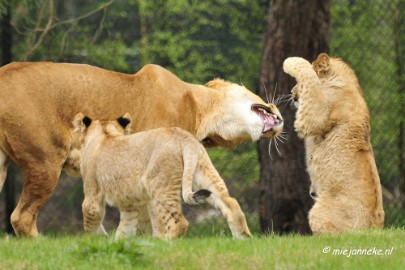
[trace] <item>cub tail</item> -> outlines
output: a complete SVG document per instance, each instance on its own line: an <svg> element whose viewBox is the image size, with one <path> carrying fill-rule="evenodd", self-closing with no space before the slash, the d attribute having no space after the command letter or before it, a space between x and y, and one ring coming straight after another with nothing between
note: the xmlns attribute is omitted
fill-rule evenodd
<svg viewBox="0 0 405 270"><path fill-rule="evenodd" d="M201 204L206 203L206 199L212 194L212 192L206 189L201 189L197 191L193 193L192 194L191 196L194 203L195 201L197 204Z"/></svg>
<svg viewBox="0 0 405 270"><path fill-rule="evenodd" d="M185 147L183 154L183 160L184 166L182 184L182 196L185 203L192 205L202 204L205 203L207 198L211 196L211 191L205 189L201 189L193 193L192 186L193 182L195 173L197 168L198 158L198 150L193 147Z"/></svg>

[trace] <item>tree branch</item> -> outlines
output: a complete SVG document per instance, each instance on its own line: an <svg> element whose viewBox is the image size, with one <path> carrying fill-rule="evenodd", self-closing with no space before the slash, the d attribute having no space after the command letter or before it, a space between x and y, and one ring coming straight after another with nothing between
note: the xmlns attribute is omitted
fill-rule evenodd
<svg viewBox="0 0 405 270"><path fill-rule="evenodd" d="M37 24L34 29L28 31L25 33L29 33L33 34L34 44L30 47L24 57L24 60L27 60L35 51L42 43L48 33L53 29L59 26L69 24L75 24L82 20L95 14L102 10L105 10L109 6L115 2L115 0L111 0L101 5L97 8L89 12L78 17L60 21L58 22L54 22L55 17L54 0L49 0L49 17L46 25L43 29L40 26L44 12L42 10L40 13L37 20ZM16 31L24 35L28 35L23 33L23 32L19 30L17 25L13 25ZM39 37L35 40L35 33L39 32L41 33Z"/></svg>

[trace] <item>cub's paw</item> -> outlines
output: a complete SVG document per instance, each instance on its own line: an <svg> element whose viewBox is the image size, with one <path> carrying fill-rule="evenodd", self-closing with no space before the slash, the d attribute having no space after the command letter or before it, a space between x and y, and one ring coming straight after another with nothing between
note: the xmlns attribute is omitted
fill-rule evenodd
<svg viewBox="0 0 405 270"><path fill-rule="evenodd" d="M303 139L304 138L308 135L308 132L306 126L303 122L298 119L296 119L296 121L294 123L294 128L299 138Z"/></svg>
<svg viewBox="0 0 405 270"><path fill-rule="evenodd" d="M289 57L284 61L283 66L283 70L288 74L296 78L301 74L302 74L302 71L310 69L312 70L312 66L308 61L303 58L299 57Z"/></svg>

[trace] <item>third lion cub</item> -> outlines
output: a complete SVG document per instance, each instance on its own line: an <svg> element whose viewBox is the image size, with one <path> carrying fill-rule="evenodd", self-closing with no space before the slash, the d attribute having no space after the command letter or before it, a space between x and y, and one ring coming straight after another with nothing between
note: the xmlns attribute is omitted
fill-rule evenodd
<svg viewBox="0 0 405 270"><path fill-rule="evenodd" d="M86 231L101 234L106 234L102 224L105 208L105 202L120 209L121 219L116 234L116 238L136 233L138 229L145 231L145 223L151 222L153 235L160 238L170 239L183 235L189 226L182 213L181 204L181 195L186 203L195 204L206 202L220 210L226 218L233 236L237 238L251 235L243 213L237 201L229 195L225 184L213 166L203 146L189 133L179 128L160 128L128 135L130 128L131 119L128 113L114 121L108 121L92 120L80 113L75 118L74 123L76 131L84 141L82 148L81 173L83 178L85 198L83 204L84 226Z"/></svg>
<svg viewBox="0 0 405 270"><path fill-rule="evenodd" d="M285 59L283 67L285 72L289 74L297 80L297 85L291 90L297 109L294 126L299 136L305 140L307 169L311 179L311 196L315 198L315 203L309 214L310 227L314 233L324 233L343 232L353 229L376 228L382 228L384 224L384 213L381 186L370 139L370 118L368 109L355 73L345 62L338 58L333 58L322 52L312 64L300 57L292 57Z"/></svg>

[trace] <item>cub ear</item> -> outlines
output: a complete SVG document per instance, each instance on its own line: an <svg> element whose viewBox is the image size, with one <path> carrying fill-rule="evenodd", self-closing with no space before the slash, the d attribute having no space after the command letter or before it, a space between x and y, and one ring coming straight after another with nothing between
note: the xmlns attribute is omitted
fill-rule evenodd
<svg viewBox="0 0 405 270"><path fill-rule="evenodd" d="M82 121L83 123L86 127L87 128L91 125L92 121L92 119L87 116L84 116L83 120Z"/></svg>
<svg viewBox="0 0 405 270"><path fill-rule="evenodd" d="M317 58L312 64L313 68L319 77L322 77L328 74L330 70L330 57L325 53L321 53Z"/></svg>
<svg viewBox="0 0 405 270"><path fill-rule="evenodd" d="M72 121L74 132L79 131L83 131L90 126L91 122L92 122L91 118L88 117L83 115L82 113L78 113L74 118L74 120Z"/></svg>
<svg viewBox="0 0 405 270"><path fill-rule="evenodd" d="M126 132L126 133L130 133L132 121L132 119L129 113L125 113L124 115L116 119L119 124Z"/></svg>

